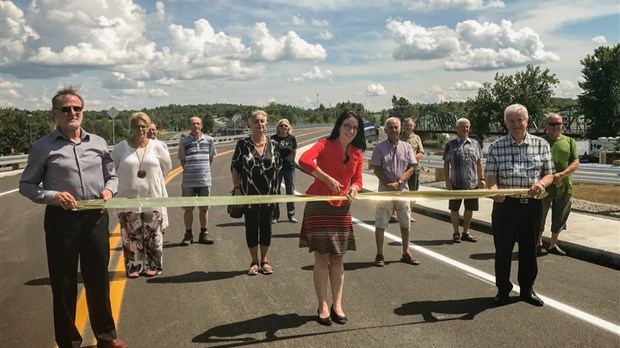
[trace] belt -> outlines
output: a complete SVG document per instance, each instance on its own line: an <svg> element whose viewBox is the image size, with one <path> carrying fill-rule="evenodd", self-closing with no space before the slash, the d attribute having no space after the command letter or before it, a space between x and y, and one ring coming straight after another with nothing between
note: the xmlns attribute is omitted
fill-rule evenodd
<svg viewBox="0 0 620 348"><path fill-rule="evenodd" d="M506 199L508 199L516 201L521 204L527 204L531 201L534 201L534 198L531 197L526 195L520 195L522 196L516 195L518 196L507 196Z"/></svg>

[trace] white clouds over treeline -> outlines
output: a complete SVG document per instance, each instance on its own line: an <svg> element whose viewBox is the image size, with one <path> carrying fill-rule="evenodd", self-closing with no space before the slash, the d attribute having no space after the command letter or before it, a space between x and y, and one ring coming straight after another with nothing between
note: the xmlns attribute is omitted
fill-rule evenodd
<svg viewBox="0 0 620 348"><path fill-rule="evenodd" d="M513 30L511 21L502 20L500 24L485 22L481 23L475 20L468 20L458 23L454 29L443 26L428 28L423 27L411 21L401 21L389 19L385 25L398 45L393 54L394 58L398 60L420 60L443 59L445 70L494 70L503 68L559 61L558 55L552 52L546 51L538 35L532 29L524 28L518 31Z"/></svg>

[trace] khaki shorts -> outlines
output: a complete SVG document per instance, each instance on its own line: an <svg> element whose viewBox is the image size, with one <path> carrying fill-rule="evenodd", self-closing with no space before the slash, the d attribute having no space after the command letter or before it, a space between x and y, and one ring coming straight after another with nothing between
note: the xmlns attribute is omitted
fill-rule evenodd
<svg viewBox="0 0 620 348"><path fill-rule="evenodd" d="M410 203L407 201L379 201L376 206L375 223L375 227L383 229L387 228L393 210L396 210L398 222L401 228L409 229L410 225L411 212Z"/></svg>

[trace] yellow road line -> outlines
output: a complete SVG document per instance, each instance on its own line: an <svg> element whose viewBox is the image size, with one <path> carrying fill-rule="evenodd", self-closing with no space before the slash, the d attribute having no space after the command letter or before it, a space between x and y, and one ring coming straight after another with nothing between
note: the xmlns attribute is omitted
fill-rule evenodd
<svg viewBox="0 0 620 348"><path fill-rule="evenodd" d="M110 297L113 316L117 327L119 322L119 316L126 282L124 262L124 257L122 251L118 251L119 255L110 284ZM82 287L78 300L76 312L76 319L75 324L83 337L85 328L88 317L88 311L86 301L85 292ZM117 224L110 239L110 243L111 251L121 246L120 225ZM183 171L183 167L179 167L172 170L164 181L166 185ZM233 149L217 154L215 158L225 155L234 151ZM308 135L320 132L324 132L324 129L303 134ZM90 344L94 345L95 341Z"/></svg>

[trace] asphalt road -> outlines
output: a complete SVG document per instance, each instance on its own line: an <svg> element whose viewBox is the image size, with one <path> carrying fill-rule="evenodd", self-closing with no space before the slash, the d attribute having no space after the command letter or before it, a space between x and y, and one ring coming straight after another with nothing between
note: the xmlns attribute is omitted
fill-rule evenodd
<svg viewBox="0 0 620 348"><path fill-rule="evenodd" d="M491 236L475 231L479 243L451 244L451 226L447 223L417 214L411 239L414 256L422 262L418 267L398 262L401 248L398 226L394 223L386 230L385 268L374 268L374 207L372 202L356 201L351 210L358 222L355 228L359 249L345 255L344 309L350 321L346 325L320 326L315 320L317 306L312 281L312 255L298 247L299 224L282 222L274 226L270 260L275 272L271 275L246 276L251 260L245 242L243 221L228 218L225 207L210 208L209 230L216 243L212 245L179 246L183 233L182 210L169 209L171 226L165 231L164 273L154 278L126 279L122 265L117 268L119 257L118 230L112 233L113 255L110 265L114 306L118 312L117 326L120 337L133 347L234 347L258 344L281 347L322 347L333 345L344 347L410 346L417 347L539 347L543 346L616 347L620 345L620 272L575 259L550 256L539 259L539 273L535 290L548 299L548 304L539 308L517 301L517 294L512 292L513 304L498 308L493 307L496 290L492 282L494 250ZM0 178L0 284L1 346L32 347L54 347L51 298L42 225L43 206L32 203L15 192L19 176ZM228 195L232 186L229 169L232 144L220 144L213 168L213 195ZM320 134L314 130L297 134L300 146L313 143ZM311 177L297 172L297 190L303 192L310 185ZM180 196L180 177L175 177L168 185L169 196ZM94 342L87 322L84 330L85 346ZM296 208L300 222L303 216L303 203ZM516 283L516 250L512 280ZM116 230L116 219L112 216L111 232Z"/></svg>

